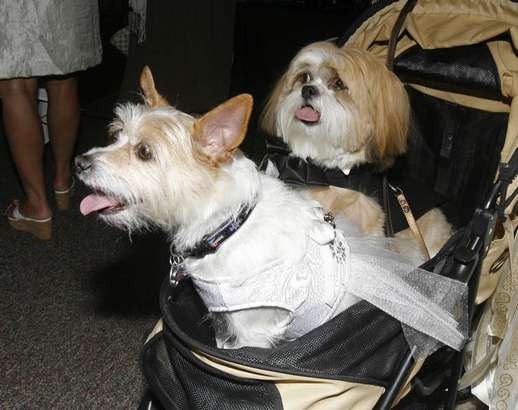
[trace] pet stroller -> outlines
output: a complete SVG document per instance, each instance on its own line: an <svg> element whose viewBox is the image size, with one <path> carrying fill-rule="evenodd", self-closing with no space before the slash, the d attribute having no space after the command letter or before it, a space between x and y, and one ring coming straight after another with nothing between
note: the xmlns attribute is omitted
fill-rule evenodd
<svg viewBox="0 0 518 410"><path fill-rule="evenodd" d="M469 283L469 310L473 333L480 318L491 322L495 311L500 312L500 337L504 340L509 321L513 318L512 291L516 288L518 269L511 268L516 248L517 205L516 190L518 183L518 103L513 99L518 93L518 4L510 1L440 0L378 1L349 31L336 41L339 46L348 45L363 48L388 61L389 66L407 85L414 116L410 150L395 166L388 177L396 185L410 179L422 187L429 187L433 195L424 200L430 207L441 206L457 231L436 256L422 266L426 269ZM149 337L143 350L143 369L152 394L142 401L142 409L356 409L455 409L455 403L470 391L468 387L457 394L459 380L468 366L460 387L478 384L487 376L488 369L498 367L493 343L488 359L483 348L485 336L494 337L477 329L474 340L481 340L478 346L468 345L469 355L443 347L423 362L415 361L398 321L365 301L359 302L323 325L298 339L270 349L248 348L225 350L216 348L214 334L204 317L207 311L189 279L173 286L167 279L162 286L160 301L163 317ZM501 400L511 399L512 393L504 394L518 381L504 377ZM508 291L508 299L493 301L500 288Z"/></svg>

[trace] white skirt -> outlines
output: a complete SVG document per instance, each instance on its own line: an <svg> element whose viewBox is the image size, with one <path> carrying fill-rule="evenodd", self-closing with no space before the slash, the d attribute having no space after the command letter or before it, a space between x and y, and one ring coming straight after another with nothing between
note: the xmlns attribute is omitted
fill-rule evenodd
<svg viewBox="0 0 518 410"><path fill-rule="evenodd" d="M86 69L101 62L102 50L99 26L98 0L0 0L0 79L66 74Z"/></svg>

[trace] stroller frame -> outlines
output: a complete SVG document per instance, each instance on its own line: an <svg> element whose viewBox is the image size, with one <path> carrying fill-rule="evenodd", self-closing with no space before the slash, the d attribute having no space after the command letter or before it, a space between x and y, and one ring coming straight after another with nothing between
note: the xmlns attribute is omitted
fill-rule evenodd
<svg viewBox="0 0 518 410"><path fill-rule="evenodd" d="M470 225L463 234L461 239L446 255L441 251L434 260L423 265L424 269L440 260L445 262L440 274L469 284L469 296L468 309L471 323L475 314L475 298L478 285L481 261L486 255L495 230L496 223L503 215L505 208L512 200L516 194L516 190L506 199L507 188L518 174L518 151L515 151L509 163L501 163L499 176L484 206L476 210ZM403 360L392 385L388 388L380 399L375 410L387 410L391 408L410 373L414 364L412 359L415 348L410 350ZM458 382L462 372L464 360L464 350L455 354L455 357L448 383L448 393L446 397L445 410L451 410L455 408ZM413 383L425 396L435 390L433 386L437 387L442 384L442 380L433 380L426 386L417 378ZM448 248L448 243L443 249Z"/></svg>
<svg viewBox="0 0 518 410"><path fill-rule="evenodd" d="M476 309L475 298L478 287L481 264L489 249L498 220L503 218L506 207L510 205L518 192L516 189L507 199L506 194L509 187L518 173L518 150L513 153L509 163L500 163L499 175L488 198L483 206L476 209L472 221L461 239L446 255L441 251L434 260L424 264L424 269L437 264L437 260L444 260L445 262L440 274L468 284L469 292L468 308L471 324L474 318ZM413 358L415 351L415 347L410 349L403 359L393 382L387 389L376 405L375 410L388 410L394 405L399 393L407 380L414 365ZM394 70L394 60L396 49L396 43L406 18L416 5L419 0L408 0L401 10L392 29L388 43L386 65L390 70ZM444 404L446 410L454 410L456 401L458 382L461 376L463 369L465 349L456 353L447 385L448 393ZM443 381L435 379L430 381L427 386L417 377L413 382L413 387L420 390L421 395L428 395L441 385ZM395 1L390 0L379 2L372 8L367 11L367 15L372 15ZM358 27L354 26L336 42L338 47L343 47L350 33ZM449 248L447 243L442 250ZM357 19L363 21L365 17ZM444 377L444 372L439 375Z"/></svg>

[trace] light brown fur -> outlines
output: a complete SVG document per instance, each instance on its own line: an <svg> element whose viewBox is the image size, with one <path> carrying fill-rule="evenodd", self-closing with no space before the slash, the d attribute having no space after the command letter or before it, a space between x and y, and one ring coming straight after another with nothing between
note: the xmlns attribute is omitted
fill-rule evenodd
<svg viewBox="0 0 518 410"><path fill-rule="evenodd" d="M308 157L322 167L350 168L350 162L356 165L367 162L382 170L391 166L397 156L404 153L407 148L407 137L410 120L410 108L408 96L401 81L379 61L367 51L348 47L338 48L331 42L317 42L302 49L292 61L288 69L276 84L260 118L261 127L269 134L282 137L296 155L302 156L295 148L303 137L308 144L314 144L316 155ZM337 214L342 214L356 222L364 233L382 235L385 217L383 209L377 201L359 192L336 187L323 188L309 188L310 194L326 208ZM302 88L308 84L318 88L322 101L314 101L322 111L320 121L328 121L320 134L315 131L315 126L288 128L293 135L280 135L279 114L284 104L294 104L292 99L301 94ZM418 221L418 225L424 229L425 242L437 251L437 237L441 237L441 244L448 237L443 235L451 230L443 215L438 211L424 218L424 222ZM341 106L348 108L342 112L347 125L338 139L344 145L339 149L332 148L338 138L327 138L325 133L334 123L335 129L341 130L337 123ZM345 88L334 88L330 85L338 78L344 83ZM427 232L435 230L434 222L445 225L438 228L437 235ZM337 102L323 104L324 96ZM352 158L347 165L340 165L342 156L345 164L348 160L348 154ZM327 152L320 150L326 143L330 148ZM309 82L304 79L304 72L311 75Z"/></svg>
<svg viewBox="0 0 518 410"><path fill-rule="evenodd" d="M213 145L208 139L216 127L223 129L221 136L224 142L225 146L223 153L214 154L210 149L204 148L198 150L199 157L213 166L217 166L227 161L242 142L246 135L247 126L251 113L253 104L253 100L251 96L247 94L243 94L233 98L225 103L215 108L200 118L195 121L193 134L194 138L201 148ZM239 128L226 133L224 132L225 126L221 122L222 117L230 124L236 115L242 117ZM225 134L232 135L232 139L229 139Z"/></svg>
<svg viewBox="0 0 518 410"><path fill-rule="evenodd" d="M302 87L297 78L304 70L318 71L323 78L330 78L337 75L347 87L345 91L336 92L336 99L349 106L354 118L351 125L354 129L344 141L348 152L357 152L364 149L367 162L376 163L380 169L390 166L394 158L405 151L410 113L408 98L403 86L397 77L366 51L352 48L337 48L334 44L326 42L317 42L306 47L295 57L290 66L277 83L265 107L260 120L262 128L273 136L277 134L277 112L283 97L293 91ZM383 235L384 214L380 205L374 199L355 191L334 187L328 188L310 188L311 195L325 207L336 213L341 213L355 221L363 232ZM324 51L326 58L316 67L310 66L304 59L304 55L316 52ZM322 144L322 141L315 141L315 144Z"/></svg>
<svg viewBox="0 0 518 410"><path fill-rule="evenodd" d="M157 92L152 74L150 68L146 65L141 72L140 81L140 86L144 94L146 103L147 104L152 107L168 106L169 104L167 100Z"/></svg>
<svg viewBox="0 0 518 410"><path fill-rule="evenodd" d="M359 227L362 232L383 236L384 214L383 210L379 204L371 198L356 191L332 186L323 188L319 187L315 188L310 188L310 193L313 198L322 204L323 207L336 215L341 214L354 221Z"/></svg>
<svg viewBox="0 0 518 410"><path fill-rule="evenodd" d="M276 84L260 118L261 127L271 135L277 135L277 114L282 97L301 86L297 81L297 76L309 67L307 62L297 60L306 53L310 53L314 50L323 50L328 56L323 63L312 69L334 71L342 80L348 89L342 92L337 92L336 97L344 104L348 104L354 112L355 122L351 125L357 129L351 134L355 139L348 138L346 142L348 150L352 152L365 148L368 162L378 164L382 169L391 165L395 157L405 152L410 114L410 108L407 94L400 80L379 61L366 51L348 47L340 49L330 42L318 42L305 47L294 59L287 70Z"/></svg>

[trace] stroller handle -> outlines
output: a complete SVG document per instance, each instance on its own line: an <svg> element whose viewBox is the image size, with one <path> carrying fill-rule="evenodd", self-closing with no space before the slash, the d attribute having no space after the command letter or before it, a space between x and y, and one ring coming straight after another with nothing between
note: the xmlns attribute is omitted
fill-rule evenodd
<svg viewBox="0 0 518 410"><path fill-rule="evenodd" d="M492 191L484 205L484 210L487 210L494 206L498 198L500 198L499 207L498 207L500 216L503 216L503 212L511 203L517 194L517 190L510 194L508 198L505 197L509 186L517 176L518 172L518 149L516 149L510 159L507 163L500 163L499 170L499 176L493 187Z"/></svg>
<svg viewBox="0 0 518 410"><path fill-rule="evenodd" d="M451 249L440 258L445 262L440 272L449 277L469 284L470 288L468 307L471 316L473 315L476 290L478 286L478 273L480 269L480 262L487 252L495 230L496 223L503 214L506 208L518 193L516 189L506 200L507 189L518 173L518 150L516 150L508 162L500 164L499 175L491 190L491 192L483 206L476 209L467 231L453 249ZM411 349L403 359L393 382L388 388L377 404L375 410L386 410L390 409L403 383L413 366L413 352ZM455 357L448 383L449 393L444 407L449 410L454 408L456 400L457 383L462 371L463 357L463 352L458 352Z"/></svg>

